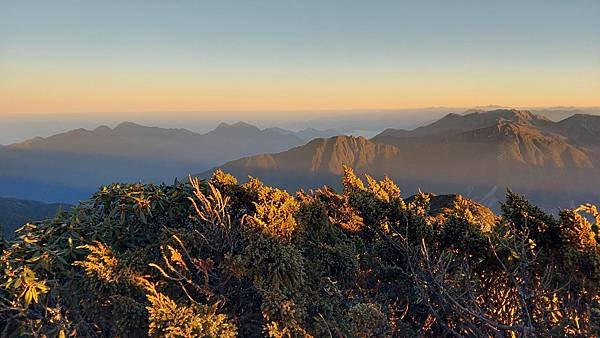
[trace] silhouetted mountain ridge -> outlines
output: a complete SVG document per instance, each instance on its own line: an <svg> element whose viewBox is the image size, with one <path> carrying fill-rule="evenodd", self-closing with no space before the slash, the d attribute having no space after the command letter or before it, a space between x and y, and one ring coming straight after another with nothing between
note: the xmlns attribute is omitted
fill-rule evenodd
<svg viewBox="0 0 600 338"><path fill-rule="evenodd" d="M257 154L283 151L305 143L304 139L292 132L287 134L268 129L262 129L244 122L231 124L223 123L209 133L201 134L185 129L151 127L124 121L114 127L100 126L92 130L76 129L46 137L37 137L0 148L0 195L48 201L77 202L73 197L85 198L100 185L115 182L172 182L175 177L185 177L199 169L204 170L228 161ZM54 199L48 187L54 187Z"/></svg>

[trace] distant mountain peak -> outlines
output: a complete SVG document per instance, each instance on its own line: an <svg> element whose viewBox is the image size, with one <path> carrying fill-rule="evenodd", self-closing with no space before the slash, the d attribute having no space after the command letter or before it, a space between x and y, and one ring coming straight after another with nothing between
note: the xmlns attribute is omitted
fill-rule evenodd
<svg viewBox="0 0 600 338"><path fill-rule="evenodd" d="M125 121L120 123L112 130L124 130L128 129L147 128L147 127L141 125L133 122L127 121Z"/></svg>
<svg viewBox="0 0 600 338"><path fill-rule="evenodd" d="M467 131L456 135L450 136L448 139L460 140L472 142L494 142L512 140L522 140L526 138L529 139L544 140L548 144L551 140L558 141L562 141L564 137L554 134L545 132L537 128L532 124L509 120L499 119L494 125Z"/></svg>
<svg viewBox="0 0 600 338"><path fill-rule="evenodd" d="M272 132L277 133L283 135L287 135L294 134L294 132L289 130L284 129L279 127L271 127L263 130L264 131Z"/></svg>
<svg viewBox="0 0 600 338"><path fill-rule="evenodd" d="M113 130L109 127L105 125L101 125L94 129L94 132L102 133L106 133L111 131Z"/></svg>
<svg viewBox="0 0 600 338"><path fill-rule="evenodd" d="M585 145L594 145L597 147L600 143L600 116L585 114L575 114L558 122L553 126L554 131L564 135L574 142Z"/></svg>
<svg viewBox="0 0 600 338"><path fill-rule="evenodd" d="M496 110L484 111L471 111L467 112L462 116L466 117L478 115L488 117L497 120L503 119L512 121L517 122L529 122L537 120L550 121L549 119L543 116L534 114L528 110L508 109L494 109Z"/></svg>
<svg viewBox="0 0 600 338"><path fill-rule="evenodd" d="M462 115L455 113L449 113L442 118L443 119L449 119L460 118L464 115Z"/></svg>
<svg viewBox="0 0 600 338"><path fill-rule="evenodd" d="M595 115L580 113L576 113L560 122L567 121L575 122L573 121L582 122L589 122L600 123L600 117L599 115Z"/></svg>
<svg viewBox="0 0 600 338"><path fill-rule="evenodd" d="M534 114L528 110L508 109L496 109L487 111L479 110L469 110L462 114L450 113L438 120L430 124L409 131L400 129L388 129L376 136L375 139L383 137L396 137L400 138L413 137L445 137L458 134L466 131L495 126L499 121L506 121L538 126L549 125L552 121L543 116Z"/></svg>
<svg viewBox="0 0 600 338"><path fill-rule="evenodd" d="M224 122L220 123L216 129L214 130L235 129L239 130L242 129L246 129L259 130L259 128L255 126L248 123L242 121L238 121L238 122L231 124L226 123Z"/></svg>

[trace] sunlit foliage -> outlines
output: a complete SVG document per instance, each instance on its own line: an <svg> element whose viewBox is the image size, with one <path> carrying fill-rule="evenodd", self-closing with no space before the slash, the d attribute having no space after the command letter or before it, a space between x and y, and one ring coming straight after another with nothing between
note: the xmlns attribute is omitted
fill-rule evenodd
<svg viewBox="0 0 600 338"><path fill-rule="evenodd" d="M327 187L294 195L252 179L240 185L234 177L218 170L209 181L195 179L170 185L116 184L101 188L90 200L52 220L23 226L11 242L2 241L0 288L0 336L181 337L311 337L514 336L598 336L600 332L600 276L599 213L594 205L560 211L558 219L529 204L523 197L509 191L499 218L474 202L458 196L448 205L432 208L432 194L421 193L404 200L399 188L388 177L380 181L366 175L364 182L350 168L345 168L342 194Z"/></svg>

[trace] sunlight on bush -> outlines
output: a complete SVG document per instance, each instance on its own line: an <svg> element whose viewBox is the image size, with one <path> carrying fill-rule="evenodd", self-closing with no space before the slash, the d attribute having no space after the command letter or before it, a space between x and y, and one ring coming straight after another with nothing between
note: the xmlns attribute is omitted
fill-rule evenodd
<svg viewBox="0 0 600 338"><path fill-rule="evenodd" d="M399 188L388 178L379 181L367 175L364 182L349 168L344 168L343 187L341 194L328 187L293 195L252 178L242 185L232 176L217 170L208 182L194 178L171 185L115 184L101 188L91 199L47 222L22 226L16 239L2 243L0 286L0 335L12 337L28 336L211 337L299 337L528 336L592 337L600 335L600 247L598 243L600 216L595 206L587 205L561 211L559 219L530 204L525 198L509 191L499 216L460 195L445 199L422 191L405 200Z"/></svg>

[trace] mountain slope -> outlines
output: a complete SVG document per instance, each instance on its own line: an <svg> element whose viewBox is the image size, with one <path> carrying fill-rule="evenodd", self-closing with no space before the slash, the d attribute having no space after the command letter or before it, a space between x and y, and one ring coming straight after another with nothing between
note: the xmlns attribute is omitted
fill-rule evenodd
<svg viewBox="0 0 600 338"><path fill-rule="evenodd" d="M567 207L577 202L600 201L600 182L595 178L600 175L598 153L589 147L583 146L581 140L590 143L598 138L593 133L595 124L586 123L590 125L583 137L573 131L565 132L573 121L556 123L526 111L508 110L499 110L490 112L476 112L463 115L449 115L427 126L405 133L383 133L371 140L344 136L328 139L315 140L305 145L280 153L258 155L227 163L221 167L239 177L250 175L260 177L270 184L278 184L290 189L313 187L325 184L335 184L343 165L351 166L360 173L368 172L377 177L390 176L412 191L419 188L440 193L458 192L491 205L502 199L505 189L510 188L527 194L536 202L547 208ZM579 124L583 118L576 118Z"/></svg>
<svg viewBox="0 0 600 338"><path fill-rule="evenodd" d="M14 230L27 222L38 221L53 217L55 216L58 210L67 210L71 208L71 206L63 204L49 204L33 201L13 199L11 198L0 198L0 224L5 236L12 237Z"/></svg>
<svg viewBox="0 0 600 338"><path fill-rule="evenodd" d="M530 125L511 122L502 121L493 126L469 131L446 138L438 144L437 150L441 155L448 154L460 157L464 160L473 159L481 163L481 156L492 156L487 160L497 165L511 166L520 165L538 168L562 168L566 167L577 168L590 168L594 166L586 151L568 143L565 137L559 135L545 132ZM474 159L473 154L479 155Z"/></svg>
<svg viewBox="0 0 600 338"><path fill-rule="evenodd" d="M392 175L393 171L401 170L404 175L417 176L421 173L430 173L444 179L454 176L446 168L451 168L461 175L465 173L460 167L471 173L470 180L480 175L470 169L487 168L487 174L500 169L509 170L537 170L570 168L579 169L591 169L595 167L586 150L569 144L563 136L541 131L531 125L502 121L492 126L464 132L434 141L428 141L417 144L400 143L395 145L371 141L361 137L343 136L314 140L305 145L281 153L257 155L226 163L222 168L236 172L256 169L278 171L292 171L310 173L327 173L335 175L341 175L343 165L348 165L359 171L367 170L374 173ZM486 180L490 176L483 176L481 180Z"/></svg>
<svg viewBox="0 0 600 338"><path fill-rule="evenodd" d="M463 132L492 126L502 121L507 121L527 125L544 126L553 122L540 115L535 115L528 111L509 109L499 109L491 111L472 111L463 115L451 113L436 121L428 125L420 127L410 131L401 129L388 129L373 138L376 139L383 137L397 137L401 138L412 137L443 137Z"/></svg>
<svg viewBox="0 0 600 338"><path fill-rule="evenodd" d="M329 172L340 175L343 171L342 165L349 165L360 169L369 167L375 163L387 160L394 157L398 154L397 148L390 145L376 144L362 137L344 136L336 136L328 139L316 139L303 146L294 148L287 151L272 155L259 155L229 162L233 165L252 166L269 169L282 169L315 172Z"/></svg>
<svg viewBox="0 0 600 338"><path fill-rule="evenodd" d="M381 169L383 165L399 155L397 148L391 145L374 143L362 137L346 136L337 136L326 139L316 139L304 145L280 153L256 155L229 162L220 167L238 177L253 176L264 178L269 183L279 183L286 188L293 189L313 185L323 181L332 182L343 173L343 165L348 165L360 171L366 171L372 169ZM199 176L210 176L211 170Z"/></svg>
<svg viewBox="0 0 600 338"><path fill-rule="evenodd" d="M580 114L575 114L575 115L560 121L550 128L556 132L568 138L572 142L580 145L589 146L596 146L600 145L600 116Z"/></svg>

